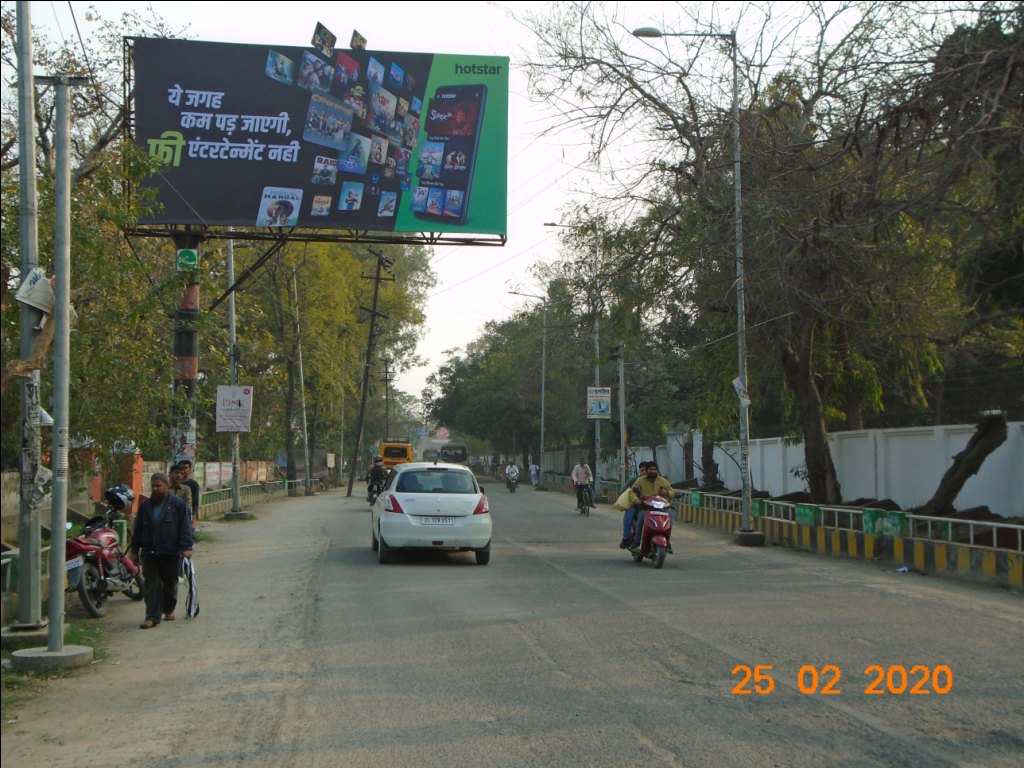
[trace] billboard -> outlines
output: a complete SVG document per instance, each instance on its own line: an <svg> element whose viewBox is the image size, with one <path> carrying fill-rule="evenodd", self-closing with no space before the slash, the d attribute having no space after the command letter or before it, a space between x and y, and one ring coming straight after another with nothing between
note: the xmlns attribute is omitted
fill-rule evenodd
<svg viewBox="0 0 1024 768"><path fill-rule="evenodd" d="M421 232L455 232L506 235L508 80L509 59L501 57L288 47L134 37L134 142L144 153L160 161L163 169L142 185L155 190L159 209L140 223Z"/></svg>

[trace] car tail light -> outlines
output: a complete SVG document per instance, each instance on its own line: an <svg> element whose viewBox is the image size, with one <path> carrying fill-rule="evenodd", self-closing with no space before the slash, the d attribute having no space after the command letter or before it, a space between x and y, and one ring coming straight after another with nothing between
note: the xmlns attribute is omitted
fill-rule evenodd
<svg viewBox="0 0 1024 768"><path fill-rule="evenodd" d="M405 514L397 498L394 494L389 494L389 495L384 504L384 510L390 512L401 514Z"/></svg>
<svg viewBox="0 0 1024 768"><path fill-rule="evenodd" d="M474 515L489 514L489 505L487 499L485 495L481 495L480 499L473 512Z"/></svg>

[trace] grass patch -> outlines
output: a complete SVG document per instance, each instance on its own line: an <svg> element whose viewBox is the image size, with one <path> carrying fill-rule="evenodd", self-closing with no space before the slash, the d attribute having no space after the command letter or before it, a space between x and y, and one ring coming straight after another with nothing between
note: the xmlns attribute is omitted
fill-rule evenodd
<svg viewBox="0 0 1024 768"><path fill-rule="evenodd" d="M6 650L3 654L3 667L0 671L0 686L2 693L0 700L0 719L5 727L10 722L17 720L17 709L21 704L38 696L51 680L60 679L77 674L90 667L37 672L10 669L10 655ZM94 651L94 661L101 661L107 656L106 651L103 647L105 633L101 624L94 619L80 619L67 622L65 628L64 645L79 645L92 647Z"/></svg>

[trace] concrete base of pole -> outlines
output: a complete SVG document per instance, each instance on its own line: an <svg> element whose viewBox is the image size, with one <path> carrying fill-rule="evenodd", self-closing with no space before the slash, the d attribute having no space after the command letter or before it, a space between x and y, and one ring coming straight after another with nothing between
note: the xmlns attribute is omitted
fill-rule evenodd
<svg viewBox="0 0 1024 768"><path fill-rule="evenodd" d="M224 514L223 519L227 521L250 519L250 514L240 509L238 510L232 510Z"/></svg>
<svg viewBox="0 0 1024 768"><path fill-rule="evenodd" d="M47 623L41 625L29 627L15 626L10 626L2 628L2 648L6 651L11 651L38 646L48 642L48 628Z"/></svg>
<svg viewBox="0 0 1024 768"><path fill-rule="evenodd" d="M51 652L45 647L28 648L12 652L11 661L13 669L20 671L46 672L63 669L67 669L86 666L92 663L95 654L91 647L74 645L66 645L60 650Z"/></svg>
<svg viewBox="0 0 1024 768"><path fill-rule="evenodd" d="M765 546L765 536L764 532L755 530L741 530L734 531L733 537L733 543L745 547L761 547Z"/></svg>

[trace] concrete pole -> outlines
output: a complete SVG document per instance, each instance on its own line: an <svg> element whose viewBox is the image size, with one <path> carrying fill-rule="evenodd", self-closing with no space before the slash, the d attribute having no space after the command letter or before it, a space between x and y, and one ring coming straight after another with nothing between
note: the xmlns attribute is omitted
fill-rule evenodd
<svg viewBox="0 0 1024 768"><path fill-rule="evenodd" d="M595 278L594 325L594 387L600 387L600 374L599 321L601 304L599 292L600 266L601 255L600 250L600 242L599 235L595 245L595 260L594 264ZM600 474L601 448L601 418L594 418L594 437L595 449L593 473L594 477L594 497L599 496L601 478Z"/></svg>
<svg viewBox="0 0 1024 768"><path fill-rule="evenodd" d="M624 345L619 345L619 359L618 363L619 371L619 382L618 405L620 424L619 466L618 479L620 490L624 487L626 476L626 429L625 406L625 387L624 364Z"/></svg>
<svg viewBox="0 0 1024 768"><path fill-rule="evenodd" d="M232 483L232 506L229 517L234 520L246 516L241 506L239 473L240 467L240 436L238 432L233 432L231 440ZM231 290L228 299L230 385L238 386L237 363L236 320L235 290ZM234 285L234 260L233 239L229 239L227 246L227 280L229 291Z"/></svg>
<svg viewBox="0 0 1024 768"><path fill-rule="evenodd" d="M300 317L298 305L297 280L296 271L293 267L292 283L293 289L293 301L295 320L296 339L298 354L299 382L301 403L304 458L304 476L305 490L304 495L309 496L313 495L310 460L304 379Z"/></svg>
<svg viewBox="0 0 1024 768"><path fill-rule="evenodd" d="M63 649L64 580L65 562L64 537L68 492L70 341L70 279L71 200L69 91L69 78L53 77L56 87L56 165L55 192L56 198L54 275L55 281L54 320L56 324L54 342L54 391L51 466L53 473L51 520L51 541L48 610L48 650L54 653Z"/></svg>
<svg viewBox="0 0 1024 768"><path fill-rule="evenodd" d="M41 614L41 538L36 486L41 450L40 419L40 372L34 369L29 377L21 379L20 388L22 434L19 468L20 474L18 617L13 630L31 630L41 628L44 624ZM23 282L38 265L38 222L35 151L21 151L19 161L20 278ZM19 130L19 148L35 147L35 112L30 11L30 2L17 2L17 15ZM41 315L39 311L23 303L20 307L20 358L30 360L35 352L35 328Z"/></svg>
<svg viewBox="0 0 1024 768"><path fill-rule="evenodd" d="M13 668L20 671L43 671L84 666L93 660L93 648L85 646L64 645L63 630L65 567L64 531L69 473L69 439L70 321L71 175L69 87L86 83L87 79L59 76L38 79L56 86L55 154L55 193L56 201L54 273L55 285L53 320L56 324L54 342L54 400L52 453L53 473L53 493L51 515L51 547L48 610L47 648L27 648L14 651L11 658Z"/></svg>
<svg viewBox="0 0 1024 768"><path fill-rule="evenodd" d="M741 194L741 153L738 82L738 57L736 35L734 30L730 36L730 48L733 67L733 83L732 106L735 230L735 253L738 359L738 378L737 391L740 407L739 441L741 480L741 531L748 532L753 530L751 512L751 488L749 462L749 408L750 402L747 386L745 303L745 283Z"/></svg>
<svg viewBox="0 0 1024 768"><path fill-rule="evenodd" d="M386 262L382 252L375 252L371 250L370 253L376 257L377 261L374 283L374 288L372 304L370 311L369 335L363 372L362 389L359 412L354 440L353 455L349 470L349 476L346 495L351 497L361 445L362 435L368 392L369 379L376 339L376 320L378 316L377 308L379 297L379 290L382 280L391 279L382 277L382 273L386 265L390 270L390 262Z"/></svg>
<svg viewBox="0 0 1024 768"><path fill-rule="evenodd" d="M546 395L546 341L547 333L546 329L547 301L545 300L542 306L542 349L541 372L541 391L540 456L539 463L538 488L544 489L545 438L545 417Z"/></svg>

